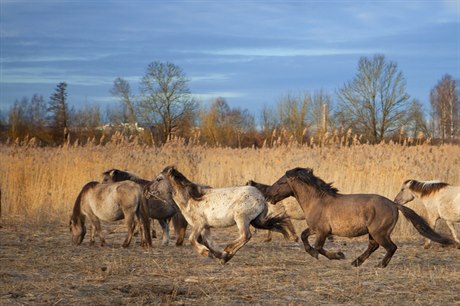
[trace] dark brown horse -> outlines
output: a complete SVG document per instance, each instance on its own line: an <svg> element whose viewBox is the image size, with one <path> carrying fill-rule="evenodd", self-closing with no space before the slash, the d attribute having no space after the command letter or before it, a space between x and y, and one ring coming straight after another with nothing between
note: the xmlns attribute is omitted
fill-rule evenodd
<svg viewBox="0 0 460 306"><path fill-rule="evenodd" d="M169 219L172 219L177 238L176 242L176 246L182 245L184 240L185 235L188 224L181 212L177 209L175 205L171 205L170 202L165 202L154 198L147 199L147 203L149 216L152 220L156 219L158 220L163 231L162 240L163 245L167 245L169 242ZM147 185L150 181L138 177L131 173L117 169L111 169L103 173L103 182L106 183L130 180L136 183L143 187ZM153 230L153 223L152 226L152 236L156 236ZM171 197L171 202L172 201L172 194Z"/></svg>
<svg viewBox="0 0 460 306"><path fill-rule="evenodd" d="M80 246L85 236L86 232L85 220L89 220L91 227L90 245L94 244L96 234L99 238L102 246L106 243L101 228L101 220L106 221L116 221L124 219L128 230L126 238L123 243L123 247L128 247L131 240L134 228L134 222L137 217L141 225L142 246L151 245L151 241L147 209L142 201L143 195L143 190L138 184L128 181L119 182L111 184L104 184L92 181L86 184L82 189L78 195L74 205L70 222L70 230L73 243Z"/></svg>
<svg viewBox="0 0 460 306"><path fill-rule="evenodd" d="M345 259L343 252L332 252L324 250L323 246L327 235L331 234L343 237L356 237L368 234L369 242L367 250L352 262L352 266L359 266L376 250L381 246L385 248L387 253L377 267L386 267L397 249L390 236L398 220L398 210L410 221L421 235L434 241L446 245L452 245L453 241L438 234L431 228L423 218L407 207L397 204L382 196L374 194L339 194L338 190L314 175L312 169L304 168L295 168L289 171L269 188L267 200L275 204L288 196L294 196L302 207L308 227L302 232L301 237L306 251L312 256L316 258L321 254L329 259ZM316 234L316 240L313 247L308 243L308 237L312 234Z"/></svg>

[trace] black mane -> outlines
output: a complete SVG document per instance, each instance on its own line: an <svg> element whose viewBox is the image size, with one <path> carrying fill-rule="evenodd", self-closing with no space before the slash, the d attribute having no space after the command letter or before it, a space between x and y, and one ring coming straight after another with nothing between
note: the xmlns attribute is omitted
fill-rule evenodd
<svg viewBox="0 0 460 306"><path fill-rule="evenodd" d="M190 196L190 197L197 201L201 200L203 196L205 193L203 189L200 185L194 183L189 180L173 166L167 166L162 172L162 174L165 174L171 177L174 181L182 186L186 189L186 194L187 192Z"/></svg>
<svg viewBox="0 0 460 306"><path fill-rule="evenodd" d="M440 190L448 186L449 186L449 184L444 182L425 182L414 180L407 180L403 183L405 184L409 183L409 189L412 191L419 193L421 197L427 196Z"/></svg>
<svg viewBox="0 0 460 306"><path fill-rule="evenodd" d="M113 182L115 182L129 180L139 184L140 185L145 185L150 182L137 176L129 172L113 168L104 172L103 171L103 176L106 177L110 177Z"/></svg>
<svg viewBox="0 0 460 306"><path fill-rule="evenodd" d="M304 183L310 186L314 187L320 197L323 197L324 195L337 196L338 192L338 188L332 187L332 183L327 183L320 178L315 176L311 168L302 168L298 167L293 169L286 172L286 176L289 178L297 178Z"/></svg>

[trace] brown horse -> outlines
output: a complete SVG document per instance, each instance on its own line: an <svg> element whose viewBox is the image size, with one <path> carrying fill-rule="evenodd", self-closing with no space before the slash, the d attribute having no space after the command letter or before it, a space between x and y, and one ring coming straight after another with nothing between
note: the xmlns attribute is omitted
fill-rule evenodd
<svg viewBox="0 0 460 306"><path fill-rule="evenodd" d="M318 253L330 259L345 259L343 252L332 252L324 250L323 246L327 235L331 234L344 237L356 237L368 234L369 242L367 250L360 256L352 262L352 266L359 266L376 250L381 246L385 248L387 253L377 267L386 267L397 249L390 236L398 220L398 210L411 222L420 234L436 242L446 245L452 245L453 241L440 235L430 228L426 221L412 210L407 207L397 204L382 196L374 194L339 194L338 190L314 175L312 169L304 168L295 168L289 171L269 188L267 200L275 204L288 196L294 196L302 207L308 227L302 232L301 237L305 250L312 256L318 259ZM308 241L308 237L312 234L316 234L316 240L313 248Z"/></svg>
<svg viewBox="0 0 460 306"><path fill-rule="evenodd" d="M180 246L183 245L185 235L188 224L182 213L178 210L176 205L171 205L172 195L171 196L171 201L164 202L154 198L147 199L147 204L149 216L152 220L156 219L158 220L163 231L162 240L162 245L167 245L169 242L169 220L172 219L177 238L176 242L176 246ZM150 181L138 177L131 173L117 169L111 169L103 173L103 182L107 183L123 181L129 180L137 183L144 188ZM152 225L152 236L157 237L153 229L153 223Z"/></svg>
<svg viewBox="0 0 460 306"><path fill-rule="evenodd" d="M147 209L143 203L143 190L138 184L128 181L119 182L111 184L104 184L92 181L86 184L82 189L78 195L73 208L73 212L70 221L70 229L73 243L77 245L81 244L85 236L86 232L85 222L87 217L91 224L91 232L90 243L92 246L95 242L95 234L99 237L102 247L105 243L105 239L102 233L100 221L116 221L124 219L128 230L127 236L122 246L128 247L131 240L134 228L134 221L137 216L141 224L141 228L142 246L151 245L151 240Z"/></svg>

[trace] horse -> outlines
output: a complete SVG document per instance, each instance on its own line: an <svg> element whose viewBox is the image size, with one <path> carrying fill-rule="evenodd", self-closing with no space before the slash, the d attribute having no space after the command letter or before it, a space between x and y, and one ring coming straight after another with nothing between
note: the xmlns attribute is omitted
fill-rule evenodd
<svg viewBox="0 0 460 306"><path fill-rule="evenodd" d="M323 247L326 237L330 234L343 237L356 237L368 234L369 241L367 250L350 264L356 267L360 265L381 245L387 252L377 267L383 268L387 266L397 248L390 236L397 222L400 211L414 226L420 234L443 245L453 245L453 241L435 232L424 219L409 208L396 203L380 195L374 194L340 194L337 188L315 176L311 168L295 168L288 171L267 190L267 200L274 204L290 196L294 196L302 207L308 227L301 234L301 238L305 251L318 260L318 253L329 259L344 259L345 255L341 252L332 252L324 250ZM317 234L314 246L309 245L308 238L312 234Z"/></svg>
<svg viewBox="0 0 460 306"><path fill-rule="evenodd" d="M168 219L172 219L175 232L177 237L175 245L179 246L183 245L185 235L188 224L181 212L176 208L177 206L169 201L164 202L150 197L147 202L149 216L152 220L156 219L158 220L163 232L162 239L162 244L167 245L170 239ZM137 183L143 187L149 183L150 181L141 178L129 172L116 169L111 169L103 172L103 182L108 183L128 180ZM153 228L153 223L152 225L152 236L156 238L156 234Z"/></svg>
<svg viewBox="0 0 460 306"><path fill-rule="evenodd" d="M213 188L194 183L189 180L173 166L168 166L150 183L145 187L145 196L154 197L166 200L167 196L160 190L165 190L164 185L172 189L174 199L189 224L194 227L189 237L191 244L200 255L207 257L220 259L222 264L228 262L236 253L242 247L251 239L251 233L249 228L250 224L257 228L266 229L272 229L280 232L288 238L288 234L285 228L285 217L281 216L267 217L267 206L264 196L253 186L241 186L221 188ZM211 228L226 228L236 224L239 232L239 237L226 245L223 251L218 250L211 239Z"/></svg>
<svg viewBox="0 0 460 306"><path fill-rule="evenodd" d="M292 241L297 242L299 239L291 219L298 220L303 220L304 217L299 205L294 201L290 201L287 199L282 201L276 205L267 205L268 209L268 215L281 215L286 216L286 222L287 230ZM250 180L244 185L252 186L256 188L266 197L266 191L270 186ZM264 242L270 242L272 239L272 231L268 230L267 236Z"/></svg>
<svg viewBox="0 0 460 306"><path fill-rule="evenodd" d="M147 208L143 203L143 189L137 184L130 181L126 181L109 184L103 184L92 180L83 186L76 199L69 225L73 243L80 246L85 236L86 232L85 222L87 217L91 225L90 245L94 244L96 235L100 238L101 247L105 245L105 240L101 228L100 220L112 222L124 219L128 230L127 235L122 245L124 247L128 247L132 237L136 216L141 224L141 235L142 239L141 246L147 246L152 244L151 240Z"/></svg>
<svg viewBox="0 0 460 306"><path fill-rule="evenodd" d="M415 199L419 199L424 205L426 209L428 217L427 218L428 224L435 229L437 220L442 219L446 221L446 223L450 230L458 248L460 248L460 241L456 233L454 223L460 222L460 186L454 186L444 182L434 181L419 181L411 179L412 180L407 180L403 183L400 191L395 198L396 203L403 205ZM431 241L427 238L424 245L425 249L431 247Z"/></svg>

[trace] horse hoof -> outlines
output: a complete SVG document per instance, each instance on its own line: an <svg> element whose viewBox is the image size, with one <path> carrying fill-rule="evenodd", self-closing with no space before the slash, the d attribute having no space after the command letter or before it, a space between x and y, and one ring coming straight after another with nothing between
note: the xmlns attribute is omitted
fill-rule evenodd
<svg viewBox="0 0 460 306"><path fill-rule="evenodd" d="M224 264L228 262L232 257L229 253L225 252L223 252L221 258L221 263Z"/></svg>
<svg viewBox="0 0 460 306"><path fill-rule="evenodd" d="M351 262L351 265L355 267L359 267L362 263L361 263L357 260L353 260L355 261Z"/></svg>
<svg viewBox="0 0 460 306"><path fill-rule="evenodd" d="M344 259L345 259L345 257L344 253L340 252L337 252L336 255L337 259L341 260Z"/></svg>

